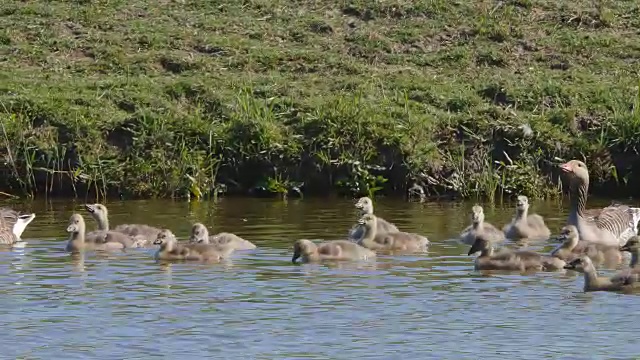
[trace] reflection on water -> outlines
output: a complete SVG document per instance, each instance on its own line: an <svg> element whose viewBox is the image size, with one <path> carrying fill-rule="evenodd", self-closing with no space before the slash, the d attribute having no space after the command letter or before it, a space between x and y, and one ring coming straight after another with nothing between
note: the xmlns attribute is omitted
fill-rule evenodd
<svg viewBox="0 0 640 360"><path fill-rule="evenodd" d="M471 203L409 203L393 200L379 200L375 212L404 230L427 235L432 243L427 253L412 255L381 255L376 262L291 265L291 244L298 238L344 238L356 219L352 200L303 200L281 201L227 198L216 204L161 201L109 202L111 224L144 223L171 228L181 239L186 239L192 222L200 221L218 231L232 231L254 242L260 249L235 254L233 258L218 264L155 263L152 249L133 249L125 253L72 255L64 253L66 223L73 210L84 214L80 203L64 202L24 204L38 215L23 235L29 244L22 248L0 250L0 317L2 353L5 358L45 359L126 358L234 358L267 359L436 358L475 359L486 356L511 358L516 351L519 359L560 358L629 358L638 354L635 332L640 328L632 315L640 310L639 298L611 293L581 293L583 279L573 272L543 273L527 276L507 274L484 275L473 272L473 258L466 255L468 247L449 240L468 224ZM532 210L544 215L552 231L557 233L567 215L559 203L532 204ZM512 205L485 207L487 220L500 227L512 217ZM557 244L541 243L533 248L548 251Z"/></svg>

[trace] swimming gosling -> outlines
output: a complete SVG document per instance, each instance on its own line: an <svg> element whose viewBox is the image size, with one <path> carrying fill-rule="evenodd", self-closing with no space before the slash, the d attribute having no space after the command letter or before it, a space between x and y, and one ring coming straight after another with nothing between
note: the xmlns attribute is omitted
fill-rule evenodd
<svg viewBox="0 0 640 360"><path fill-rule="evenodd" d="M588 243L580 240L579 234L577 228L573 225L567 225L562 228L557 240L562 241L562 244L552 251L551 255L566 261L571 261L583 255L588 255L594 264L605 264L606 267L616 267L622 260L621 251L618 246L612 246L593 243Z"/></svg>
<svg viewBox="0 0 640 360"><path fill-rule="evenodd" d="M364 227L364 234L358 244L369 249L374 250L400 251L415 252L425 251L430 243L427 237L418 234L403 232L390 232L379 234L377 232L377 222L378 218L372 214L367 214L358 219L358 224Z"/></svg>
<svg viewBox="0 0 640 360"><path fill-rule="evenodd" d="M619 250L629 252L631 253L631 259L629 267L632 268L637 268L639 263L640 257L640 236L636 235L628 240L625 245L619 247Z"/></svg>
<svg viewBox="0 0 640 360"><path fill-rule="evenodd" d="M528 214L529 206L528 198L522 195L518 195L516 203L516 213L510 224L505 225L503 231L506 237L513 240L530 239L548 239L551 233L544 221L543 217L537 214Z"/></svg>
<svg viewBox="0 0 640 360"><path fill-rule="evenodd" d="M232 233L222 232L214 235L210 235L206 226L201 223L195 223L192 227L189 242L192 243L213 244L222 247L228 247L234 250L251 250L256 248L256 245Z"/></svg>
<svg viewBox="0 0 640 360"><path fill-rule="evenodd" d="M161 246L154 256L158 260L182 260L189 261L216 262L228 257L233 252L233 248L222 249L215 245L211 244L190 243L186 244L179 243L173 233L167 229L162 229L158 234L156 239L152 244Z"/></svg>
<svg viewBox="0 0 640 360"><path fill-rule="evenodd" d="M136 242L139 247L152 245L160 230L159 228L143 224L121 224L110 230L108 214L108 210L106 206L97 202L96 204L85 204L84 206L86 210L98 224L98 230L113 231L134 237L138 240Z"/></svg>
<svg viewBox="0 0 640 360"><path fill-rule="evenodd" d="M563 268L583 272L584 278L583 292L604 291L615 291L627 292L640 289L640 269L636 268L623 270L610 278L606 277L600 277L590 258L584 254L580 257L573 260L564 266Z"/></svg>
<svg viewBox="0 0 640 360"><path fill-rule="evenodd" d="M73 214L70 218L66 231L71 235L65 249L69 252L77 252L83 250L99 250L103 251L114 250L121 250L132 246L134 241L132 238L124 234L104 231L101 230L93 231L87 234L85 233L86 225L83 217L79 214Z"/></svg>
<svg viewBox="0 0 640 360"><path fill-rule="evenodd" d="M373 214L373 203L371 198L367 197L361 197L355 204L355 208L359 210L358 218L368 214ZM378 220L377 225L377 233L379 234L393 232L399 232L399 229L393 224L380 217L377 217ZM349 239L355 241L359 241L364 234L364 229L361 224L356 223L350 231L349 234Z"/></svg>
<svg viewBox="0 0 640 360"><path fill-rule="evenodd" d="M482 238L492 243L497 243L505 241L505 237L504 233L491 224L485 221L485 217L483 207L477 204L472 207L471 216L472 224L463 230L460 235L459 241L465 244L472 245L474 244L477 238Z"/></svg>
<svg viewBox="0 0 640 360"><path fill-rule="evenodd" d="M294 264L299 257L303 263L318 262L326 260L365 260L374 259L376 256L375 252L350 241L342 240L336 240L323 242L317 245L311 241L306 239L301 239L294 242L294 252L291 260Z"/></svg>
<svg viewBox="0 0 640 360"><path fill-rule="evenodd" d="M469 256L480 251L480 255L475 259L475 270L499 270L518 271L522 272L529 271L550 271L563 269L566 264L564 260L530 251L515 251L503 249L498 253L494 255L491 241L478 237L468 252Z"/></svg>

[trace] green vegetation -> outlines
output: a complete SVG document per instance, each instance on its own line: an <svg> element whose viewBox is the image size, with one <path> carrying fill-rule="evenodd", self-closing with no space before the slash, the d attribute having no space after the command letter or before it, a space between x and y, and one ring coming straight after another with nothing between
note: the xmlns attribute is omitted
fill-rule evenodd
<svg viewBox="0 0 640 360"><path fill-rule="evenodd" d="M519 193L539 198L557 193L557 159L586 158L596 192L640 194L637 186L626 186L640 181L640 91L640 2L628 0L612 1L524 0L486 1L439 0L335 1L284 0L162 1L123 0L27 1L5 0L0 5L0 139L0 189L13 193L100 194L124 193L130 196L162 196L207 195L224 184L232 193L263 189L266 193L285 193L304 184L303 193L401 193L415 182L422 183L429 195L494 196Z"/></svg>

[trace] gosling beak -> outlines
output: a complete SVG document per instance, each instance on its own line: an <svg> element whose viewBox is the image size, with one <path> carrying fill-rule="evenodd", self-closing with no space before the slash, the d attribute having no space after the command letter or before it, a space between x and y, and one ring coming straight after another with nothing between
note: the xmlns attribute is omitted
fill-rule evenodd
<svg viewBox="0 0 640 360"><path fill-rule="evenodd" d="M571 263L568 263L563 266L564 269L571 269L569 270L575 269L575 264Z"/></svg>
<svg viewBox="0 0 640 360"><path fill-rule="evenodd" d="M155 239L153 243L155 245L160 245L162 244L162 240L160 239Z"/></svg>
<svg viewBox="0 0 640 360"><path fill-rule="evenodd" d="M300 257L300 253L298 251L294 251L294 253L292 257L291 262L295 264L297 259Z"/></svg>
<svg viewBox="0 0 640 360"><path fill-rule="evenodd" d="M468 256L475 254L477 252L481 251L480 241L476 241L471 247L468 253Z"/></svg>
<svg viewBox="0 0 640 360"><path fill-rule="evenodd" d="M570 164L568 163L564 163L560 165L560 169L564 172L567 173L572 172L572 168Z"/></svg>
<svg viewBox="0 0 640 360"><path fill-rule="evenodd" d="M561 234L557 236L556 240L559 242L563 242L569 237L565 234Z"/></svg>
<svg viewBox="0 0 640 360"><path fill-rule="evenodd" d="M365 223L365 221L363 220L359 220L356 222L360 225L364 225Z"/></svg>
<svg viewBox="0 0 640 360"><path fill-rule="evenodd" d="M93 214L95 211L95 206L90 204L85 204L84 206L85 208L88 212Z"/></svg>
<svg viewBox="0 0 640 360"><path fill-rule="evenodd" d="M619 251L623 252L624 251L631 252L631 248L626 244L624 245L623 245L619 247Z"/></svg>
<svg viewBox="0 0 640 360"><path fill-rule="evenodd" d="M77 232L77 226L73 224L72 224L68 226L66 230L69 233Z"/></svg>
<svg viewBox="0 0 640 360"><path fill-rule="evenodd" d="M189 243L197 243L201 242L196 238L198 237L192 236L190 236L189 241Z"/></svg>
<svg viewBox="0 0 640 360"><path fill-rule="evenodd" d="M361 209L363 208L363 204L359 202L358 201L355 205L356 210L357 209Z"/></svg>

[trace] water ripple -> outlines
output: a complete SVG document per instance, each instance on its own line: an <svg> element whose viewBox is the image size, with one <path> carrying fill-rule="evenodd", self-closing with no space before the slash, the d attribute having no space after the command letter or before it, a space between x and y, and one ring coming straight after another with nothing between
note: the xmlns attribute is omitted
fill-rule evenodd
<svg viewBox="0 0 640 360"><path fill-rule="evenodd" d="M180 237L186 239L191 223L199 220L219 231L233 231L260 245L256 251L238 253L220 264L158 263L152 259L153 249L136 249L123 254L71 256L63 252L65 238L64 225L72 211L83 213L79 203L33 204L39 215L26 232L27 247L0 252L1 289L0 320L3 355L8 358L183 358L320 359L402 359L412 357L475 359L484 357L535 359L544 358L629 358L637 355L635 332L640 329L631 315L640 309L637 297L606 293L581 293L582 278L573 272L545 273L528 276L505 274L484 275L473 272L473 259L465 254L468 247L449 241L466 225L471 204L409 204L397 201L384 201L377 205L376 212L404 229L428 235L433 244L425 254L403 255L382 255L374 262L294 265L290 263L292 242L299 238L343 238L356 219L352 201L278 201L247 199L224 199L218 203L187 203L164 201L141 201L109 204L112 224L143 222L171 228ZM567 214L552 204L535 204L536 210L547 218L553 231L558 231ZM487 219L500 226L511 218L510 206L487 207ZM533 248L548 251L555 244L540 244Z"/></svg>

